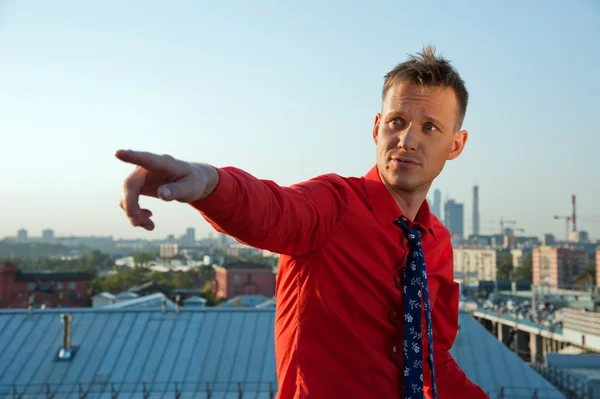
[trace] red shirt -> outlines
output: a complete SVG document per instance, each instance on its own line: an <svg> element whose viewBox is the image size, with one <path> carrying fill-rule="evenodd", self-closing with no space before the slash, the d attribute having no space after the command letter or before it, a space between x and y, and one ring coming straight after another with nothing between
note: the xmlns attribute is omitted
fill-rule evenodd
<svg viewBox="0 0 600 399"><path fill-rule="evenodd" d="M205 199L193 204L215 228L249 245L281 254L276 292L275 350L280 399L313 399L354 398L395 399L403 397L403 355L401 350L393 351L394 346L402 348L403 298L394 278L395 269L404 267L407 255L407 246L402 230L392 222L401 215L400 209L381 181L376 166L364 178L346 178L331 174L318 177L290 187L281 187L270 181L260 180L236 168L219 168L220 181L214 192ZM411 227L422 229L422 244L425 255L432 308L435 368L440 399L463 398L476 399L488 397L481 389L468 380L449 353L458 331L459 286L453 280L453 255L449 232L431 212L425 200ZM430 398L430 371L426 361L427 349L425 323L423 323L425 394Z"/></svg>

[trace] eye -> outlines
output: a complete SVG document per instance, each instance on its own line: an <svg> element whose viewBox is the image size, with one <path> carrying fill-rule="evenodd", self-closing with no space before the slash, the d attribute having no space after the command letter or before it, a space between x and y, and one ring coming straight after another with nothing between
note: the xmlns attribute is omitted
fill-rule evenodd
<svg viewBox="0 0 600 399"><path fill-rule="evenodd" d="M433 132L434 131L438 131L438 130L432 123L428 122L422 127L425 129L425 130Z"/></svg>
<svg viewBox="0 0 600 399"><path fill-rule="evenodd" d="M404 123L403 119L399 118L395 118L391 120L390 121L389 123L394 126L400 126L404 125Z"/></svg>

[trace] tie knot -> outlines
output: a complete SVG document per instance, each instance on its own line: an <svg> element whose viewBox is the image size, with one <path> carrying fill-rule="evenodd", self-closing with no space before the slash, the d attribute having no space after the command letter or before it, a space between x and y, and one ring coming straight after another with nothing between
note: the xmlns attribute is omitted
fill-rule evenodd
<svg viewBox="0 0 600 399"><path fill-rule="evenodd" d="M420 232L416 231L410 231L407 236L409 241L415 242L419 241L420 237Z"/></svg>

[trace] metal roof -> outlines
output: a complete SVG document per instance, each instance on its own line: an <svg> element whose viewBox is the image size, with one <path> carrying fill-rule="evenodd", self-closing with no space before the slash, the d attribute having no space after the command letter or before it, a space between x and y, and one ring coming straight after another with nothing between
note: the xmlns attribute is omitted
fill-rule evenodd
<svg viewBox="0 0 600 399"><path fill-rule="evenodd" d="M467 313L461 312L459 316L460 331L450 352L472 382L477 384L492 397L499 397L500 392L504 393L504 398L518 397L529 398L533 397L534 390L538 390L537 397L547 399L565 399L564 395L528 365L505 345Z"/></svg>
<svg viewBox="0 0 600 399"><path fill-rule="evenodd" d="M261 295L242 295L230 299L220 304L220 307L226 308L227 307L255 307L269 300L269 298L265 296Z"/></svg>
<svg viewBox="0 0 600 399"><path fill-rule="evenodd" d="M40 281L74 281L89 280L89 275L84 272L22 272L18 271L15 277L15 281L33 281L31 282Z"/></svg>
<svg viewBox="0 0 600 399"><path fill-rule="evenodd" d="M157 293L139 297L136 297L133 299L122 300L118 302L104 307L105 308L161 308L164 301L167 309L172 309L176 307L175 303L172 301L162 293Z"/></svg>
<svg viewBox="0 0 600 399"><path fill-rule="evenodd" d="M220 267L222 267L226 269L236 270L237 269L265 269L269 270L272 269L272 266L260 263L238 261L240 262L225 263L227 264L220 265Z"/></svg>
<svg viewBox="0 0 600 399"><path fill-rule="evenodd" d="M93 296L92 298L102 297L106 299L116 299L116 296L108 292L102 292Z"/></svg>
<svg viewBox="0 0 600 399"><path fill-rule="evenodd" d="M160 309L120 309L102 308L68 309L72 316L72 345L75 350L73 358L67 361L57 359L63 333L60 315L67 310L52 309L28 311L24 310L0 311L0 397L13 394L13 389L27 397L45 397L47 389L58 398L78 397L79 389L87 393L86 398L110 398L111 389L118 393L118 398L140 397L145 388L152 397L173 397L176 389L181 392L181 398L206 398L209 389L212 399L222 398L264 399L272 398L277 388L273 339L275 313L273 308L187 308L183 307L178 314L171 310L163 314ZM468 314L460 313L460 333L451 352L468 377L495 398L504 386L504 398L519 397L533 397L533 389L538 388L538 398L563 399L563 395L526 364Z"/></svg>
<svg viewBox="0 0 600 399"><path fill-rule="evenodd" d="M205 306L207 302L208 301L204 298L196 296L192 296L187 298L182 301L184 306Z"/></svg>
<svg viewBox="0 0 600 399"><path fill-rule="evenodd" d="M153 398L165 392L174 397L176 383L182 397L206 398L206 391L211 389L212 399L221 398L225 390L238 399L238 389L244 391L243 398L263 399L270 398L269 390L277 391L273 342L274 312L270 310L203 309L187 311L183 308L179 313L131 309L102 309L68 310L72 315L72 345L76 352L70 361L57 360L63 332L59 310L35 311L29 315L26 311L0 311L0 397L12 395L15 388L22 398L53 392L56 398L78 397L79 383L84 392L89 389L87 398L109 397L112 389L119 393L119 398L128 397L135 391L138 398L145 387Z"/></svg>

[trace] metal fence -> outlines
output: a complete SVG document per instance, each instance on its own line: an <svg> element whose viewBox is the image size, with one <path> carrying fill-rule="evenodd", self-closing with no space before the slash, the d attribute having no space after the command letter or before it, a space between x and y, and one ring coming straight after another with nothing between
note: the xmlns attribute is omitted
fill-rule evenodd
<svg viewBox="0 0 600 399"><path fill-rule="evenodd" d="M15 399L120 399L125 398L138 399L152 399L156 398L173 399L185 399L189 398L208 399L275 399L277 391L277 384L273 382L192 382L169 383L151 382L120 382L104 383L80 383L76 384L62 383L58 384L0 385L0 398ZM562 396L556 396L556 390L525 387L513 387L507 386L488 393L490 399L562 399ZM561 376L560 370L547 369L554 380L568 382L565 389L561 389L567 399L592 399L591 392L588 392L586 384L577 383L567 376Z"/></svg>
<svg viewBox="0 0 600 399"><path fill-rule="evenodd" d="M492 392L487 393L490 399L563 399L564 395L557 394L556 390L552 389L517 387L500 387L499 389ZM587 397L573 396L567 396L567 399L587 399Z"/></svg>
<svg viewBox="0 0 600 399"><path fill-rule="evenodd" d="M554 366L532 365L533 368L547 380L558 389L565 394L568 399L593 399L593 394L592 389L585 378L577 377L572 374Z"/></svg>
<svg viewBox="0 0 600 399"><path fill-rule="evenodd" d="M166 383L154 382L133 382L95 383L70 383L14 385L0 385L0 398L25 399L85 399L100 398L104 399L131 398L151 399L158 398L168 398L181 399L185 398L220 399L274 399L277 392L277 384L273 382L173 382Z"/></svg>

